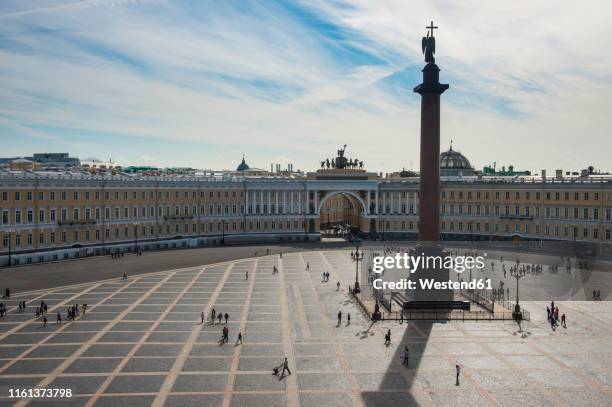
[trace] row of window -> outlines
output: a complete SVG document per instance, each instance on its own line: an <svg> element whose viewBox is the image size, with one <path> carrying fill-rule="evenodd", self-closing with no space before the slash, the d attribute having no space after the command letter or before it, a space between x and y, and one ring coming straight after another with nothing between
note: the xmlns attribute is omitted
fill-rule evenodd
<svg viewBox="0 0 612 407"><path fill-rule="evenodd" d="M191 234L211 232L228 233L235 231L242 231L247 226L247 231L288 230L303 230L303 221L286 221L266 221L232 222L223 221L204 223L199 225L195 223L186 223L182 225L177 224L173 225L143 226L137 229L126 227L116 227L104 229L104 239L111 239L156 237L163 234L169 235L182 233ZM58 232L52 231L48 232L40 231L37 236L40 245L83 241L88 242L101 240L101 229L86 230L63 230ZM4 234L2 241L5 248L9 246L9 240L12 235L14 247L19 247L23 245L22 234L25 238L25 245L30 246L34 244L34 235L31 231L26 233Z"/></svg>
<svg viewBox="0 0 612 407"><path fill-rule="evenodd" d="M207 212L205 205L195 206L175 206L175 208L158 206L156 211L154 206L146 207L131 207L104 207L104 219L141 219L168 216L186 216L190 217L197 216L232 215L244 215L244 205L210 204ZM72 208L71 214L67 208L59 209L59 220L57 209L38 209L38 223L45 223L47 218L50 222L73 220L101 220L101 208L87 208ZM274 214L297 213L300 209L300 204L294 204L293 208L280 205L257 204L248 206L251 214ZM15 224L34 223L34 211L30 209L25 210L15 209L13 219ZM10 210L2 209L2 224L11 224Z"/></svg>
<svg viewBox="0 0 612 407"><path fill-rule="evenodd" d="M565 201L569 201L572 197L574 201L578 201L582 198L586 202L592 197L594 201L598 201L600 196L599 192L545 192L544 194L545 200L551 200L560 201L562 196ZM516 200L520 200L522 194L525 200L531 199L532 195L532 191L516 191L512 193L509 191L505 191L503 196L507 200L511 199L511 195ZM481 199L482 195L484 195L484 199L490 199L490 191L475 191L476 199ZM457 195L454 191L448 191L451 200L457 196L459 200L464 198L464 191L457 191ZM502 192L496 190L494 194L496 200L501 199ZM534 195L536 200L541 200L541 191L535 191ZM473 191L466 191L467 199L473 199ZM441 196L444 200L446 197L447 191L442 191ZM612 199L612 194L607 197Z"/></svg>
<svg viewBox="0 0 612 407"><path fill-rule="evenodd" d="M43 201L47 195L50 201L54 201L58 198L63 201L66 201L69 195L75 202L82 198L87 201L92 200L99 201L101 196L101 191L74 191L70 192L66 191L50 191L46 192L38 190L37 195L39 201ZM127 191L104 191L104 198L108 201L113 197L115 201L122 199L126 201L131 197L132 201L139 198L144 201L148 198L151 202L155 196L155 191L132 191L131 193ZM224 198L229 199L243 198L243 191L227 191L211 191L200 191L199 194L200 199L204 199L208 194L209 199L215 199L220 200ZM181 193L178 191L157 191L157 199L160 200L164 198L169 201L173 196L176 201L181 198L186 199L196 199L198 195L196 191L184 191ZM18 191L14 191L13 196L15 201L22 201L20 200L32 201L34 196L34 191L28 191L24 192ZM301 192L284 192L284 199L299 199ZM267 191L263 193L274 199L281 196L281 192L273 191ZM9 201L9 191L2 191L2 201ZM252 192L255 199L257 192Z"/></svg>
<svg viewBox="0 0 612 407"><path fill-rule="evenodd" d="M580 208L576 207L562 207L564 208L546 206L544 209L544 217L547 218L583 220L600 220L600 212L599 208L594 208L584 207ZM482 215L487 216L491 216L491 206L487 205L469 205L457 204L459 205L449 204L447 209L446 205L441 205L441 213L452 215L473 215L478 216ZM541 214L540 207L536 205L534 212L530 206L523 206L521 212L521 205L516 205L512 206L506 205L502 207L496 204L493 208L493 215L498 216L502 215L507 216L520 216L529 217L533 215L538 219ZM605 221L612 221L612 208L605 208Z"/></svg>

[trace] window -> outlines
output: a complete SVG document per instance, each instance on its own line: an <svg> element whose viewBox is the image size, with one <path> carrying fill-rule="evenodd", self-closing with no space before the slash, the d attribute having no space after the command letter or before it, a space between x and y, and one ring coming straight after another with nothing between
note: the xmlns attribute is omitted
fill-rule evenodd
<svg viewBox="0 0 612 407"><path fill-rule="evenodd" d="M33 211L31 210L27 210L27 223L33 223Z"/></svg>
<svg viewBox="0 0 612 407"><path fill-rule="evenodd" d="M3 210L2 213L2 223L4 224L8 224L9 222L9 211L7 210Z"/></svg>
<svg viewBox="0 0 612 407"><path fill-rule="evenodd" d="M45 221L45 211L44 209L40 209L39 212L39 221L40 223L44 223Z"/></svg>
<svg viewBox="0 0 612 407"><path fill-rule="evenodd" d="M8 199L8 193L7 191L3 191L2 194L2 199L3 201L7 201Z"/></svg>
<svg viewBox="0 0 612 407"><path fill-rule="evenodd" d="M21 210L16 210L15 213L15 222L16 224L20 224L21 222Z"/></svg>

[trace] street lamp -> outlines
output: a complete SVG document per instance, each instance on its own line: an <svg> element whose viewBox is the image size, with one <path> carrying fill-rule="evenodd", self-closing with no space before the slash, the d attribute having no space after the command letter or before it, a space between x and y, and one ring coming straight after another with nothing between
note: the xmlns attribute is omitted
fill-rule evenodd
<svg viewBox="0 0 612 407"><path fill-rule="evenodd" d="M515 267L510 270L510 276L516 279L516 303L515 308L513 313L513 317L518 320L522 319L522 315L520 310L519 299L519 280L526 276L526 271L518 266L521 264L517 261Z"/></svg>
<svg viewBox="0 0 612 407"><path fill-rule="evenodd" d="M16 232L15 229L7 229L6 231L5 229L5 234L8 235L8 263L7 267L9 267L11 266L12 246L12 234Z"/></svg>
<svg viewBox="0 0 612 407"><path fill-rule="evenodd" d="M358 240L356 245L356 249L352 260L355 262L356 266L355 282L354 286L353 291L356 294L360 292L359 279L358 271L359 267L359 261L363 261L364 255L363 251L359 252L360 244L359 240Z"/></svg>
<svg viewBox="0 0 612 407"><path fill-rule="evenodd" d="M226 220L222 220L222 240L221 242L224 246L225 242L225 228Z"/></svg>
<svg viewBox="0 0 612 407"><path fill-rule="evenodd" d="M140 222L133 222L134 230L134 238L135 236L134 244L134 253L137 254L138 252L138 227L140 224Z"/></svg>

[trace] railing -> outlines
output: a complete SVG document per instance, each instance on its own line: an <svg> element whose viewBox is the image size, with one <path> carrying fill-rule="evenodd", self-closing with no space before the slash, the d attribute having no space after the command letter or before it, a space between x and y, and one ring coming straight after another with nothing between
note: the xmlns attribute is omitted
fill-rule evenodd
<svg viewBox="0 0 612 407"><path fill-rule="evenodd" d="M175 220L179 219L181 220L188 219L192 219L193 217L193 215L164 215L164 220Z"/></svg>
<svg viewBox="0 0 612 407"><path fill-rule="evenodd" d="M476 290L460 290L460 294L467 299L476 304L484 308L491 313L494 312L494 304L495 302L491 299L485 297L480 291Z"/></svg>
<svg viewBox="0 0 612 407"><path fill-rule="evenodd" d="M375 299L389 312L391 311L392 304L391 297L387 298L385 298L384 293L382 290L380 290L373 288L373 294Z"/></svg>
<svg viewBox="0 0 612 407"><path fill-rule="evenodd" d="M94 219L83 219L79 220L59 220L58 219L57 224L61 226L64 225L92 225L97 223L98 222Z"/></svg>
<svg viewBox="0 0 612 407"><path fill-rule="evenodd" d="M514 320L513 315L511 311L496 312L495 314L488 312L460 311L454 311L450 312L444 311L406 311L395 311L389 312L381 311L382 316L381 320L422 320L465 321L489 321L500 320L507 321ZM530 316L529 312L522 310L522 320L530 321Z"/></svg>

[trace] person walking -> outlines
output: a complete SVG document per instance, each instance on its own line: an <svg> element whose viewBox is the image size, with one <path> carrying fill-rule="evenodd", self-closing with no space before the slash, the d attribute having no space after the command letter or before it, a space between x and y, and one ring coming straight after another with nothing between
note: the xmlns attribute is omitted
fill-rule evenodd
<svg viewBox="0 0 612 407"><path fill-rule="evenodd" d="M291 372L288 366L288 360L286 356L283 363L283 369L281 375L281 377L283 377L285 373L286 370L290 376L291 374Z"/></svg>
<svg viewBox="0 0 612 407"><path fill-rule="evenodd" d="M123 274L123 280L127 280L127 275L125 271Z"/></svg>
<svg viewBox="0 0 612 407"><path fill-rule="evenodd" d="M213 308L211 312L211 322L213 325L216 317L216 310Z"/></svg>
<svg viewBox="0 0 612 407"><path fill-rule="evenodd" d="M404 346L404 351L403 364L404 366L409 367L409 360L410 356L409 349L407 345Z"/></svg>
<svg viewBox="0 0 612 407"><path fill-rule="evenodd" d="M567 328L566 323L566 317L564 313L561 316L561 325L565 328Z"/></svg>
<svg viewBox="0 0 612 407"><path fill-rule="evenodd" d="M44 315L43 318L43 327L46 327L47 323L48 320L46 315Z"/></svg>
<svg viewBox="0 0 612 407"><path fill-rule="evenodd" d="M222 320L222 313L219 312L218 316L218 320L219 322L217 323L221 324Z"/></svg>
<svg viewBox="0 0 612 407"><path fill-rule="evenodd" d="M461 368L459 364L456 364L456 386L459 386L460 384L460 378Z"/></svg>
<svg viewBox="0 0 612 407"><path fill-rule="evenodd" d="M204 312L202 311L200 315L201 319L201 324L204 324L205 316Z"/></svg>
<svg viewBox="0 0 612 407"><path fill-rule="evenodd" d="M350 325L351 322L351 318L350 313L347 313L347 326Z"/></svg>
<svg viewBox="0 0 612 407"><path fill-rule="evenodd" d="M226 324L228 323L229 315L228 313L225 313L224 317L225 319L225 324Z"/></svg>
<svg viewBox="0 0 612 407"><path fill-rule="evenodd" d="M249 276L248 269L245 273L245 280L248 280Z"/></svg>
<svg viewBox="0 0 612 407"><path fill-rule="evenodd" d="M240 332L239 331L238 335L235 345L238 345L238 343L242 344L242 333Z"/></svg>
<svg viewBox="0 0 612 407"><path fill-rule="evenodd" d="M85 304L87 303L83 304L82 308L83 312L83 316L85 316L87 308L87 304Z"/></svg>
<svg viewBox="0 0 612 407"><path fill-rule="evenodd" d="M340 283L338 280L337 285L337 290L335 291L339 291L340 289Z"/></svg>
<svg viewBox="0 0 612 407"><path fill-rule="evenodd" d="M62 323L62 319L61 314L60 312L57 312L57 319L56 324L60 324Z"/></svg>
<svg viewBox="0 0 612 407"><path fill-rule="evenodd" d="M229 331L226 325L222 330L222 338L221 343L227 343L228 341L228 337Z"/></svg>
<svg viewBox="0 0 612 407"><path fill-rule="evenodd" d="M309 271L309 262L307 262L306 265L306 271Z"/></svg>
<svg viewBox="0 0 612 407"><path fill-rule="evenodd" d="M338 311L337 317L338 323L337 325L340 326L341 324L342 315L341 311Z"/></svg>

